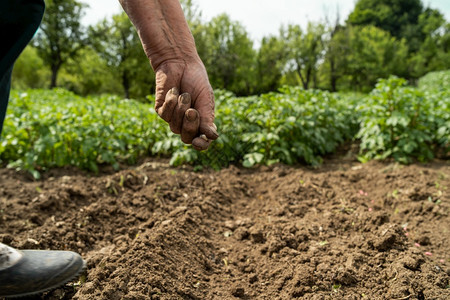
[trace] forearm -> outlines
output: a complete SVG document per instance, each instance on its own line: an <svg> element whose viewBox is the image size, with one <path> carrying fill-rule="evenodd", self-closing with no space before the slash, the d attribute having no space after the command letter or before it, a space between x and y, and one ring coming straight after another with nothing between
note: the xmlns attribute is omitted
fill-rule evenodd
<svg viewBox="0 0 450 300"><path fill-rule="evenodd" d="M145 52L149 58L152 66L155 70L163 63L169 61L198 60L198 56L195 45L194 39L190 31L182 10L181 6L178 0L119 0L123 8L136 28L139 35Z"/></svg>

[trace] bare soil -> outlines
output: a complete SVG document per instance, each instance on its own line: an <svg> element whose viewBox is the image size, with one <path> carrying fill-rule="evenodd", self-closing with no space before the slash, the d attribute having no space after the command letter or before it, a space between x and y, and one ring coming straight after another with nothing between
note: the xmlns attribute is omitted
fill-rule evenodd
<svg viewBox="0 0 450 300"><path fill-rule="evenodd" d="M74 250L87 260L88 270L79 280L34 299L293 299L450 299L450 165L448 161L435 161L431 163L406 166L376 162L361 164L351 159L333 158L317 169L302 166L290 167L279 165L248 170L232 167L219 171L194 172L190 167L172 168L163 160L149 160L138 166L115 173L111 172L96 176L70 169L49 171L41 181L33 181L27 175L6 169L0 169L0 241L18 248Z"/></svg>

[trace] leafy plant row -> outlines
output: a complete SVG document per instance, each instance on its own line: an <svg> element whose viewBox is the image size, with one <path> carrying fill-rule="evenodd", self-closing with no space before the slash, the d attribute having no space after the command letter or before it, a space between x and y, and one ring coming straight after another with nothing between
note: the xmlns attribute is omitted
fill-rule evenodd
<svg viewBox="0 0 450 300"><path fill-rule="evenodd" d="M221 135L219 139L213 143L209 151L200 153L196 152L185 147L175 151L171 161L175 165L193 162L202 165L218 168L232 162L241 163L246 167L250 167L256 164L271 164L277 162L291 164L299 161L314 165L320 164L322 155L332 152L344 141L352 138L357 129L357 120L349 100L337 94L314 90L306 90L296 87L285 87L278 93L269 93L258 97L236 98L231 93L223 91L216 93L217 111L217 122Z"/></svg>
<svg viewBox="0 0 450 300"><path fill-rule="evenodd" d="M152 105L110 96L81 98L66 90L31 90L24 92L13 92L0 146L0 159L11 167L27 170L38 178L40 171L50 168L71 165L97 172L99 164L108 164L118 168L120 162L135 163L138 158L147 155L162 155L171 156L171 164L176 165L186 163L219 168L235 162L248 167L259 164L303 162L314 165L320 164L324 154L333 152L344 141L354 139L360 140L360 159L364 161L391 158L406 163L416 159L423 161L433 158L436 152L448 153L450 142L450 110L449 71L428 75L420 80L418 88L407 87L404 79L393 77L379 81L376 87L369 95L363 96L348 95L315 90L306 90L296 87L285 87L277 93L270 93L259 96L239 98L228 92L216 91L216 123L221 134L219 139L213 143L208 151L198 152L181 143L178 136L171 133L165 123L154 112Z"/></svg>
<svg viewBox="0 0 450 300"><path fill-rule="evenodd" d="M419 89L406 86L406 80L394 76L379 81L375 88L356 109L360 122L360 129L355 138L361 140L360 148L361 152L360 159L366 161L373 159L385 159L391 157L402 163L408 163L414 160L425 161L432 159L438 151L448 155L450 148L450 72L438 72L425 77L419 82ZM438 86L438 82L442 84Z"/></svg>
<svg viewBox="0 0 450 300"><path fill-rule="evenodd" d="M106 96L81 98L70 92L60 89L53 90L30 90L26 92L13 92L4 126L4 130L0 146L0 159L13 167L30 171L35 177L39 177L39 171L48 168L70 165L97 172L99 164L109 164L118 169L118 162L134 163L138 157L148 154L151 147L156 141L167 138L167 130L165 125L149 106L132 100L122 100L117 97Z"/></svg>

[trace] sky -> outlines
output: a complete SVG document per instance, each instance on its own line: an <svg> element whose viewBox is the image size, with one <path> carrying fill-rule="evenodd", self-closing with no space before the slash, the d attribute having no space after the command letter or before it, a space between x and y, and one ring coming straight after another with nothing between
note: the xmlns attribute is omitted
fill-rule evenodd
<svg viewBox="0 0 450 300"><path fill-rule="evenodd" d="M246 29L253 40L258 43L263 37L272 34L277 34L281 25L292 24L300 24L304 29L309 21L323 21L326 15L332 23L335 19L338 10L341 22L344 22L350 12L353 10L356 0L229 0L225 1L209 0L193 0L202 13L202 20L208 21L215 16L224 12L228 13L233 21L239 21ZM118 0L93 0L93 1L81 0L90 5L83 20L85 24L94 24L103 18L108 17L116 13L121 12L121 7ZM425 5L430 7L439 9L445 16L447 20L450 20L450 0L421 0Z"/></svg>

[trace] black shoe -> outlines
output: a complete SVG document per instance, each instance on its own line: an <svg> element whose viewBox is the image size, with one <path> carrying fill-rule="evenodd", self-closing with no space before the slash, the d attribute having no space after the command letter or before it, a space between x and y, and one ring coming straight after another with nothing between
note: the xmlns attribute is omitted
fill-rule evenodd
<svg viewBox="0 0 450 300"><path fill-rule="evenodd" d="M68 251L53 251L31 250L25 250L23 251L17 251L23 256L15 264L5 269L0 269L0 297L18 297L29 296L42 293L59 287L77 277L85 268L85 263L81 256L76 253Z"/></svg>

